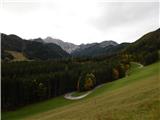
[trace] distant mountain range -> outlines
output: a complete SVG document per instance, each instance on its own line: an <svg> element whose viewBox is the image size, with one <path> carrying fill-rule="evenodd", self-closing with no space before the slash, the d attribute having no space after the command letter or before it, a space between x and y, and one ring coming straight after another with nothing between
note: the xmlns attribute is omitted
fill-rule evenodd
<svg viewBox="0 0 160 120"><path fill-rule="evenodd" d="M42 41L38 41L44 43L53 43L58 45L64 50L70 54L71 56L76 57L94 57L98 56L109 55L119 52L124 48L130 44L131 43L125 43L119 44L116 42L112 40L108 40L100 42L101 43L92 43L86 44L76 45L72 43L67 42L63 42L63 41L59 39L55 39L50 37L48 37Z"/></svg>
<svg viewBox="0 0 160 120"><path fill-rule="evenodd" d="M76 45L72 43L67 42L63 42L63 41L59 39L55 39L50 37L48 37L42 41L44 42L42 43L53 43L58 45L64 50L70 54L74 56L94 56L98 55L103 52L106 52L103 50L105 50L113 46L115 46L119 44L114 41L108 40L110 41L105 41L98 43L94 43L86 44Z"/></svg>
<svg viewBox="0 0 160 120"><path fill-rule="evenodd" d="M2 59L8 57L12 58L10 53L7 53L7 50L13 51L17 51L23 53L26 58L31 59L40 59L44 60L58 58L64 58L72 56L75 57L92 57L103 56L107 56L120 53L120 52L124 52L132 54L142 53L141 54L145 55L147 51L150 52L160 49L159 45L160 43L160 29L157 30L149 33L148 33L136 41L132 43L123 43L119 44L114 41L111 40L105 41L98 43L94 43L77 45L67 42L63 42L62 40L49 37L48 37L44 39L39 38L30 40L25 40L15 35L11 35L1 34L2 50Z"/></svg>
<svg viewBox="0 0 160 120"><path fill-rule="evenodd" d="M105 54L108 49L118 45L119 44L113 41L109 40L110 41L104 41L100 43L83 44L80 45L76 50L71 53L71 55L80 57L79 56L83 57L81 56L86 57L92 57L100 55Z"/></svg>

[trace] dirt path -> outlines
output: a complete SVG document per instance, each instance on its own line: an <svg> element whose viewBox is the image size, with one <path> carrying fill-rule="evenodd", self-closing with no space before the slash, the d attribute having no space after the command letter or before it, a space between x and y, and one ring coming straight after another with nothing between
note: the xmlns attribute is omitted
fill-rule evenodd
<svg viewBox="0 0 160 120"><path fill-rule="evenodd" d="M64 97L65 99L74 100L78 100L83 98L87 96L95 90L100 87L104 85L105 84L100 84L102 85L99 85L92 90L91 90L80 96L72 96L74 92L75 94L76 91L69 93L65 94Z"/></svg>
<svg viewBox="0 0 160 120"><path fill-rule="evenodd" d="M140 68L145 67L141 64L136 62L131 62L140 66L138 67Z"/></svg>

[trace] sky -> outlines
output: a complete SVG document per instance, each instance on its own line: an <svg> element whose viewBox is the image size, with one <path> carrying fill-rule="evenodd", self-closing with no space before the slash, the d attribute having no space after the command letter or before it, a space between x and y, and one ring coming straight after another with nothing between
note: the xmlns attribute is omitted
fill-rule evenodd
<svg viewBox="0 0 160 120"><path fill-rule="evenodd" d="M49 36L51 37L60 39L66 42L70 42L76 44L86 43L99 42L106 40L113 40L119 43L126 42L133 42L148 32L153 31L159 28L159 0L0 0L0 32L7 34L15 34L25 39L32 39L40 37L44 39Z"/></svg>

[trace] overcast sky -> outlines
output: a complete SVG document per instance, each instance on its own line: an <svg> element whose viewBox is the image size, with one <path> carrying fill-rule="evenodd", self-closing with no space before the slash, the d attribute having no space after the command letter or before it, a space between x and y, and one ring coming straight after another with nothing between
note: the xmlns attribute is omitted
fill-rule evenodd
<svg viewBox="0 0 160 120"><path fill-rule="evenodd" d="M73 43L78 44L84 43L99 42L106 40L113 40L119 43L126 42L133 42L146 33L155 30L159 28L159 4L158 0L1 0L0 7L0 32L8 34L15 34L23 38L28 39L42 37L40 38L45 38L48 36L61 39L64 41Z"/></svg>

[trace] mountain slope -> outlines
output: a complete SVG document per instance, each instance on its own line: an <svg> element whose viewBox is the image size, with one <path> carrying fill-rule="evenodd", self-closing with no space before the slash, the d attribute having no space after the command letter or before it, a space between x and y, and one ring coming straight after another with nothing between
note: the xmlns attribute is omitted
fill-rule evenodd
<svg viewBox="0 0 160 120"><path fill-rule="evenodd" d="M79 56L77 57L82 56L93 57L103 55L105 55L107 50L113 48L113 47L118 45L116 42L112 41L104 41L100 43L96 43L86 44L87 45L83 44L78 47L80 48L78 48L70 54L74 55L72 56Z"/></svg>
<svg viewBox="0 0 160 120"><path fill-rule="evenodd" d="M10 51L6 50L5 52L6 52L13 56L13 61L27 61L28 59L20 52L14 51Z"/></svg>
<svg viewBox="0 0 160 120"><path fill-rule="evenodd" d="M48 38L44 39L44 42L49 43L54 43L58 45L64 50L69 53L70 53L76 49L77 49L78 45L76 45L72 43L67 42L63 42L63 41L59 39L55 39L50 37L46 37Z"/></svg>
<svg viewBox="0 0 160 120"><path fill-rule="evenodd" d="M29 54L28 56L32 59L35 53L36 53L36 57L40 58L40 54L42 54L43 58L48 56L52 56L51 59L54 58L59 58L69 56L69 54L76 57L88 57L107 56L112 55L120 53L126 53L131 54L136 57L137 60L145 64L149 64L144 62L142 59L149 59L147 58L154 55L152 54L157 54L157 52L160 48L159 46L160 42L160 29L159 29L152 32L146 34L133 43L125 43L117 44L116 42L109 40L111 41L104 41L100 43L94 43L77 45L63 41L58 39L54 39L50 37L48 37L44 40L40 38L30 40L30 43L23 40L23 43L21 38L15 35L6 35L2 34L2 58L6 57L11 58L10 54L3 51L7 48L9 50L13 51L24 52L24 49L26 49L26 43L28 43L30 47L31 46L33 45L35 48L31 47L34 52L33 54L32 51L27 49L27 54ZM5 43L3 39L9 39L9 43L5 40ZM44 49L40 49L38 46L40 46ZM54 43L54 45L47 45L49 44L53 43L52 44ZM34 45L33 44L37 44L37 48ZM38 54L37 51L41 51ZM59 50L62 48L64 50ZM60 46L61 48L57 47ZM67 53L63 52L66 51ZM52 54L54 53L55 55Z"/></svg>
<svg viewBox="0 0 160 120"><path fill-rule="evenodd" d="M131 54L137 58L137 59L143 63L145 63L140 59L144 59L144 57L152 56L152 54L157 54L157 52L160 48L159 43L160 45L160 29L158 29L156 30L148 33L143 36L134 42L132 43L124 43L118 44L114 43L114 41L106 41L99 43L95 43L83 45L83 44L79 46L76 50L71 53L73 56L80 57L84 56L91 57L101 56L103 55L105 56L112 55L120 53L126 53ZM107 43L108 42L108 46ZM140 54L137 54L138 53Z"/></svg>
<svg viewBox="0 0 160 120"><path fill-rule="evenodd" d="M2 52L2 56L7 56L5 55L4 55L6 50L13 51L21 52L21 53L25 55L25 57L29 58L30 59L40 59L44 60L58 58L68 57L70 55L63 50L57 45L52 43L44 44L40 42L33 41L27 40L25 40L15 35L9 35L1 34L1 42L2 42L1 44L2 48L3 49L1 50L5 52ZM40 37L39 40L40 41L41 41ZM6 58L1 57L4 59ZM38 40L37 38L36 40Z"/></svg>
<svg viewBox="0 0 160 120"><path fill-rule="evenodd" d="M160 29L158 29L152 32L150 32L144 35L140 38L131 44L127 47L126 46L126 51L128 51L130 53L137 53L147 51L145 52L150 52L160 49L160 45L159 47L160 41Z"/></svg>
<svg viewBox="0 0 160 120"><path fill-rule="evenodd" d="M123 50L123 52L127 53L133 56L133 60L134 58L135 60L140 62L146 65L153 63L159 59L160 42L160 29L158 29L156 30L148 33L143 36L136 41L132 43Z"/></svg>
<svg viewBox="0 0 160 120"><path fill-rule="evenodd" d="M160 94L160 87L158 83L159 81L158 76L159 78L158 67L160 62L149 66L138 69L129 76L125 78L106 84L92 93L88 97L78 101L70 101L65 99L61 96L47 101L25 107L13 112L2 113L2 119L8 120L12 118L13 119L18 119L35 120L33 119L52 120L71 119L78 120L82 119L89 120L98 120L96 119L104 120L108 119L119 120L119 119L124 120L128 119L133 120L141 118L141 120L156 120L160 117L159 110L160 101L159 101L158 97Z"/></svg>

